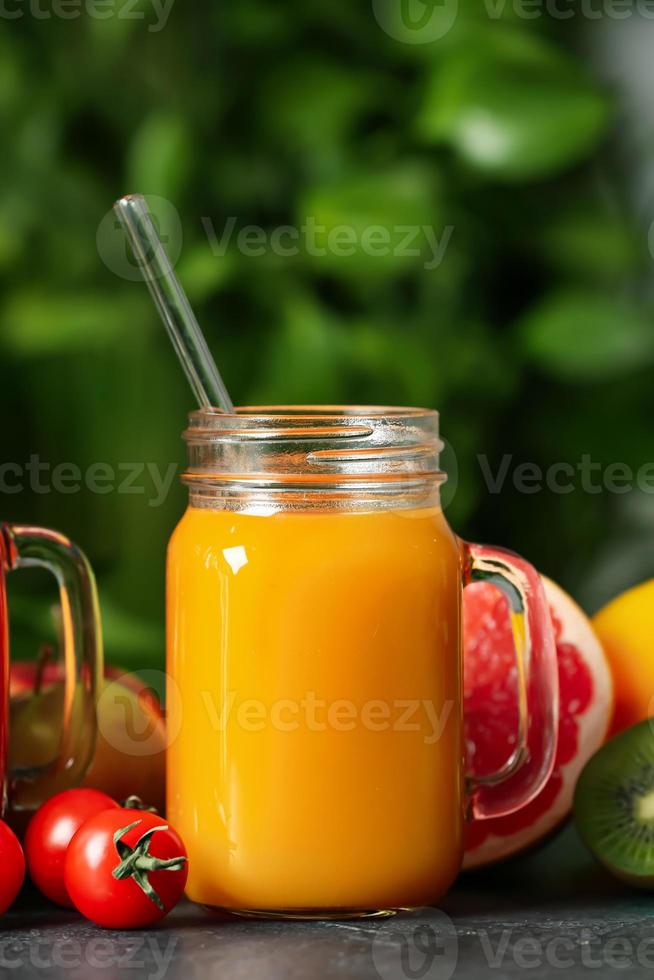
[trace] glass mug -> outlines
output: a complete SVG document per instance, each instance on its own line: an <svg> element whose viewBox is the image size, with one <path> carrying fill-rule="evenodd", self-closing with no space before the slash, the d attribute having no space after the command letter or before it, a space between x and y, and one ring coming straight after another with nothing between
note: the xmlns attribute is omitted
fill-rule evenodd
<svg viewBox="0 0 654 980"><path fill-rule="evenodd" d="M8 804L19 826L37 805L56 791L68 788L80 782L93 756L96 730L96 696L102 671L102 647L98 603L94 575L83 553L63 535L55 531L36 527L2 523L0 527L0 784L2 788L2 813ZM63 656L66 672L61 736L58 756L45 766L20 768L9 773L8 768L9 629L5 577L8 572L25 567L43 567L53 574L59 586L64 651Z"/></svg>
<svg viewBox="0 0 654 980"><path fill-rule="evenodd" d="M282 406L238 409L233 416L211 409L192 414L187 431L189 506L169 542L167 577L168 725L168 816L184 838L189 854L188 896L197 903L235 913L303 917L358 916L432 904L449 888L461 868L465 822L511 813L535 797L552 771L557 735L557 665L549 613L538 574L526 561L502 550L463 543L449 529L440 506L438 413L408 408ZM464 769L461 621L462 586L481 579L495 583L509 599L516 648L519 719L515 749L499 772L475 778Z"/></svg>

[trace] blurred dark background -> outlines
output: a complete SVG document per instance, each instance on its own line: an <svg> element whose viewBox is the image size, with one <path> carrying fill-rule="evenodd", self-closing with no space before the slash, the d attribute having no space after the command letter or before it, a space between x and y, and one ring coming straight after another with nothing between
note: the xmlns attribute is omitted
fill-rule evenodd
<svg viewBox="0 0 654 980"><path fill-rule="evenodd" d="M609 1L560 2L558 8L492 0L310 0L258 0L161 6L154 1L56 7L17 2L0 16L0 292L1 518L59 527L86 550L99 577L108 659L128 667L163 664L164 547L186 500L176 475L169 493L158 493L150 475L184 463L180 434L193 399L109 212L113 200L129 190L146 193L236 402L367 402L438 407L453 478L446 511L458 534L518 549L592 610L617 591L654 574L654 465L654 389L651 223L654 218L654 19L613 14ZM50 583L26 572L11 583L13 639L17 656L31 656L48 631ZM301 230L309 220L328 230L346 224L360 243L350 255L308 247ZM516 486L516 466L572 467L564 494L531 484ZM88 487L88 468L99 462L114 469L114 484L98 493ZM384 256L360 245L368 229L386 228L393 247ZM296 254L284 254L269 235L286 225L299 230ZM401 247L401 226L415 229L412 255ZM444 248L435 259L422 228L427 226ZM488 485L510 455L501 493ZM261 229L246 244L237 236L247 225Z"/></svg>

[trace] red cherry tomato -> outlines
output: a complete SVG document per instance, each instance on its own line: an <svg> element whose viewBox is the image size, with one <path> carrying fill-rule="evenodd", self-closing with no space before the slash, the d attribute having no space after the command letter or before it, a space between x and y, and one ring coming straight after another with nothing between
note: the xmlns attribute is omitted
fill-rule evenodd
<svg viewBox="0 0 654 980"><path fill-rule="evenodd" d="M25 873L25 860L22 848L15 834L6 823L0 820L0 914L4 913L12 904L21 888Z"/></svg>
<svg viewBox="0 0 654 980"><path fill-rule="evenodd" d="M107 809L120 810L119 805L108 795L94 789L71 789L59 793L52 797L39 808L31 819L25 837L25 850L29 875L34 883L45 896L62 906L73 907L64 883L64 859L69 842L78 829L90 817Z"/></svg>
<svg viewBox="0 0 654 980"><path fill-rule="evenodd" d="M65 885L76 908L85 916L97 924L109 928L141 928L160 920L176 905L183 893L187 877L187 854L179 835L164 819L152 813L129 809L103 811L87 820L77 832L70 843L65 859Z"/></svg>

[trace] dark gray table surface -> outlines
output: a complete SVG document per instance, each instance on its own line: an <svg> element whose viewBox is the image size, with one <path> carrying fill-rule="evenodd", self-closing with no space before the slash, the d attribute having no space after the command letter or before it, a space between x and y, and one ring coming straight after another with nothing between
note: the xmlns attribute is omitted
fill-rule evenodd
<svg viewBox="0 0 654 980"><path fill-rule="evenodd" d="M185 902L156 928L143 932L108 932L94 927L73 914L47 907L29 896L0 922L0 977L24 978L53 977L86 980L148 977L154 980L319 980L326 978L349 980L461 980L486 976L500 980L565 976L580 977L654 977L654 896L630 890L611 880L584 852L571 827L538 853L484 873L464 876L438 909L426 909L388 919L336 922L270 922L214 918Z"/></svg>

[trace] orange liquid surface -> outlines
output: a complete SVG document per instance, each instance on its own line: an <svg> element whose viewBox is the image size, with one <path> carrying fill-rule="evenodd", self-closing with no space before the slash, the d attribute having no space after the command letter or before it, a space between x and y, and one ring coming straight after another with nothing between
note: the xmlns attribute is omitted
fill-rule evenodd
<svg viewBox="0 0 654 980"><path fill-rule="evenodd" d="M373 511L365 513L289 512L263 516L190 507L173 534L168 554L168 650L169 692L168 815L187 845L189 856L188 896L198 903L234 909L283 910L387 909L432 903L448 889L459 869L462 849L463 795L460 640L460 569L458 544L439 509Z"/></svg>

